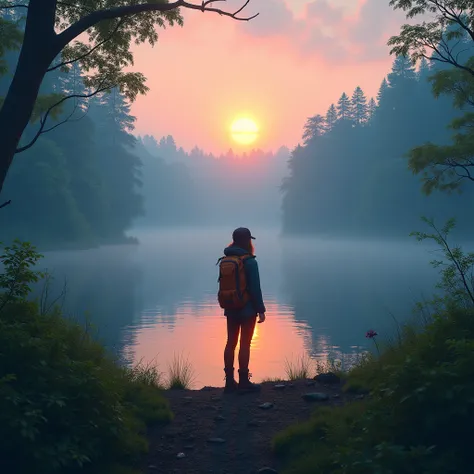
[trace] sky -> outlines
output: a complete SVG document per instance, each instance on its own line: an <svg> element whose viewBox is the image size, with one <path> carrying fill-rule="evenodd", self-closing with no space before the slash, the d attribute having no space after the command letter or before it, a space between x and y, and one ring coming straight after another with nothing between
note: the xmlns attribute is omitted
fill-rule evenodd
<svg viewBox="0 0 474 474"><path fill-rule="evenodd" d="M231 148L237 152L244 150L232 140L230 129L235 118L244 116L255 120L259 128L259 137L252 147L276 151L280 146L295 147L301 140L302 130L307 117L320 113L325 114L327 108L345 92L351 95L356 86L361 86L368 97L375 96L382 80L389 71L393 59L386 44L389 37L398 33L405 19L402 12L392 10L388 0L251 0L246 10L250 14L258 12L259 16L249 22L239 22L215 14L183 10L184 25L161 30L159 41L153 48L148 45L134 47L135 69L145 74L150 91L136 100L131 111L137 117L136 134L151 134L158 138L171 133L178 144L188 151L196 145L208 152L218 154ZM241 5L244 0L227 0L228 10Z"/></svg>

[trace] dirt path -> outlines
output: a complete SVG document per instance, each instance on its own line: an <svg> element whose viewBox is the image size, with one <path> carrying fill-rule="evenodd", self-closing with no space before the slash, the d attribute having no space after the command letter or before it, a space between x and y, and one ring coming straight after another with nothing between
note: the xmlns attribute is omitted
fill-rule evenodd
<svg viewBox="0 0 474 474"><path fill-rule="evenodd" d="M271 452L271 441L275 434L295 422L308 419L315 405L341 404L354 398L354 396L342 393L340 384L328 385L306 380L293 383L286 383L284 388L279 387L274 383L264 383L260 393L242 395L232 394L223 395L223 389L215 388L206 388L199 391L170 391L166 393L176 418L168 426L154 429L149 433L150 445L150 452L143 472L165 474L255 474L265 467L276 470L267 472L280 472L281 465ZM306 401L302 395L315 392L328 395L327 401ZM272 404L271 408L264 409L259 406L267 402Z"/></svg>

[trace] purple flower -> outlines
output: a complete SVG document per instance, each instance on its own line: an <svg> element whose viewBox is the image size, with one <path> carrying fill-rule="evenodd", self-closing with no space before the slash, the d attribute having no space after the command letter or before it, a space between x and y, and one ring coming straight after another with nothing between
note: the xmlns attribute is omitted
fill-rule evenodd
<svg viewBox="0 0 474 474"><path fill-rule="evenodd" d="M375 338L378 334L377 332L373 330L368 330L366 334L366 338L370 338L371 339Z"/></svg>

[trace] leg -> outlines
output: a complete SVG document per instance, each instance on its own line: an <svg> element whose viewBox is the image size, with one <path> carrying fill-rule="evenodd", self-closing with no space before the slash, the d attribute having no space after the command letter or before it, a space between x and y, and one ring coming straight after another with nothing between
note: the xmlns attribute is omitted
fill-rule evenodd
<svg viewBox="0 0 474 474"><path fill-rule="evenodd" d="M235 318L228 316L227 319L227 341L226 346L224 352L224 364L226 369L233 369L234 365L234 354L238 341L240 329L240 322Z"/></svg>
<svg viewBox="0 0 474 474"><path fill-rule="evenodd" d="M242 370L248 370L249 365L250 353L250 348L255 328L256 322L256 316L243 320L241 327L240 345L239 354L239 368Z"/></svg>

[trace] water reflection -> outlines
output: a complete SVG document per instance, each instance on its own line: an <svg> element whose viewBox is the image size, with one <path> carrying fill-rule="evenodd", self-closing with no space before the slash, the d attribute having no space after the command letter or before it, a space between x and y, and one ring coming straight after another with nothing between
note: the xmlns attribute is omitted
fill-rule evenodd
<svg viewBox="0 0 474 474"><path fill-rule="evenodd" d="M141 246L118 246L85 251L47 253L45 265L54 271L56 279L52 294L60 292L64 276L68 278L68 289L64 306L68 313L83 321L87 314L97 328L100 340L130 361L157 359L163 371L175 353L188 355L196 371L198 385L214 385L222 383L222 353L226 335L225 320L216 300L217 280L216 262L229 238L227 230L217 229L144 232L140 234ZM268 321L258 326L253 344L251 368L257 378L284 376L285 359L305 353L318 358L360 353L366 346L365 332L372 328L381 334L394 334L394 325L391 314L402 322L410 315L413 302L420 299L423 293L431 294L436 276L428 263L430 256L418 245L406 243L302 239L280 240L275 233L254 229L257 236L257 252L264 294L268 310Z"/></svg>
<svg viewBox="0 0 474 474"><path fill-rule="evenodd" d="M157 313L155 318L148 310L147 323L127 328L128 339L134 341L125 350L127 359L131 360L158 361L162 371L166 371L167 365L175 354L188 357L196 372L196 386L221 384L223 377L223 351L226 338L226 322L221 310L216 304L216 297L209 295L199 303L184 302L177 310L175 324L171 325L167 323L162 314ZM252 345L251 370L257 377L280 377L284 375L284 362L286 357L296 356L308 349L307 344L311 339L309 326L301 321L295 325L293 310L270 299L267 304L268 318L265 324L257 325Z"/></svg>

